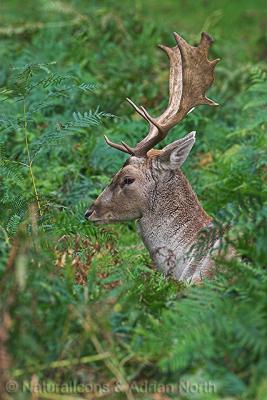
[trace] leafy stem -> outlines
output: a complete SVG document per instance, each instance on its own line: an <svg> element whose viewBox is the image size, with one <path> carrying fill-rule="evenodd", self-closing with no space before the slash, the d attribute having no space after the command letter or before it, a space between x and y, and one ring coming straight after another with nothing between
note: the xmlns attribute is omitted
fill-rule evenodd
<svg viewBox="0 0 267 400"><path fill-rule="evenodd" d="M28 165L26 166L29 168L33 189L33 190L37 204L38 209L39 213L42 217L42 214L40 202L38 193L36 185L36 182L32 167L33 161L31 158L29 146L28 131L27 117L26 110L26 102L24 97L23 102L23 107L24 127L24 131L25 143L28 161Z"/></svg>

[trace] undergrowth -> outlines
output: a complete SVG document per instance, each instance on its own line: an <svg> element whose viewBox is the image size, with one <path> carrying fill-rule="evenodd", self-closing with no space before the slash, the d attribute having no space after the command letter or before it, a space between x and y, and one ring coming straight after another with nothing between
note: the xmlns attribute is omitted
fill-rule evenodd
<svg viewBox="0 0 267 400"><path fill-rule="evenodd" d="M248 399L265 400L267 391L266 238L267 199L266 182L267 163L266 128L267 124L266 11L259 0L252 6L245 0L238 5L226 2L156 2L152 0L120 3L109 1L88 3L84 1L54 2L37 0L23 5L16 1L2 4L0 88L0 270L1 282L0 369L2 390L12 379L16 390L3 394L6 399L42 399L61 400L106 398L115 399ZM122 139L132 145L145 134L146 125L126 105L123 98L130 97L156 115L166 106L168 69L167 60L154 49L157 43L171 44L171 30L179 31L190 43L196 43L202 30L206 30L216 39L211 58L222 57L211 96L221 104L216 110L200 107L188 116L167 138L167 143L195 129L198 139L184 170L207 212L220 224L229 224L228 240L240 256L231 262L218 257L216 277L198 287L182 284L166 279L156 271L132 223L95 227L84 220L83 213L124 161L126 156L104 145L103 133L118 143Z"/></svg>

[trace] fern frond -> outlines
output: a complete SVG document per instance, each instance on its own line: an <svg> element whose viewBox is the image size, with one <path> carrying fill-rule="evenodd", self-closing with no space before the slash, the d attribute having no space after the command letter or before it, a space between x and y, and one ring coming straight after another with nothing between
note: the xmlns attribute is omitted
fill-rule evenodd
<svg viewBox="0 0 267 400"><path fill-rule="evenodd" d="M252 87L255 85L263 82L266 81L267 75L266 73L260 66L256 65L252 67L250 71L249 79Z"/></svg>
<svg viewBox="0 0 267 400"><path fill-rule="evenodd" d="M83 83L79 85L79 88L84 91L87 92L89 91L90 92L94 91L97 87L98 89L98 85L95 83Z"/></svg>
<svg viewBox="0 0 267 400"><path fill-rule="evenodd" d="M20 122L21 122L19 118L12 117L8 116L1 115L0 118L0 129L2 129L2 131L6 131L13 130L15 131L20 128Z"/></svg>
<svg viewBox="0 0 267 400"><path fill-rule="evenodd" d="M114 117L114 115L100 111L99 113L98 109L94 112L90 111L82 114L79 112L74 112L73 115L74 122L70 122L68 127L67 125L66 127L67 129L72 128L84 128L92 126L98 126L101 122L103 118L110 118Z"/></svg>
<svg viewBox="0 0 267 400"><path fill-rule="evenodd" d="M6 229L9 234L10 235L14 235L16 232L19 225L21 221L21 216L17 215L18 214L13 214L9 219L7 225L6 224Z"/></svg>
<svg viewBox="0 0 267 400"><path fill-rule="evenodd" d="M96 109L96 111L91 111L83 113L77 112L73 112L73 120L68 122L64 124L58 124L56 131L52 131L44 133L39 139L32 144L32 148L34 152L34 157L44 148L56 145L60 140L62 140L76 132L81 131L79 130L97 126L102 122L103 118L111 118L115 116L112 114L103 112Z"/></svg>

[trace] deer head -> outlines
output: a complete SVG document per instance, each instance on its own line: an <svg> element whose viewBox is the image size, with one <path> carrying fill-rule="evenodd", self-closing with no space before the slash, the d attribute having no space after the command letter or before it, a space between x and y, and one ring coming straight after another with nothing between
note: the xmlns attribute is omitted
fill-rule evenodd
<svg viewBox="0 0 267 400"><path fill-rule="evenodd" d="M104 223L140 219L145 215L155 210L156 195L165 198L166 204L172 201L170 197L172 178L176 176L175 185L177 181L177 173L183 179L179 171L181 166L186 159L195 141L195 132L191 132L187 136L168 145L161 150L152 149L165 138L170 130L198 105L205 105L216 106L215 102L206 97L205 93L214 81L214 68L219 60L209 61L207 57L209 48L212 43L211 37L206 33L202 33L200 44L196 47L190 46L179 34L173 33L177 45L171 48L164 46L158 46L168 55L170 63L169 86L169 102L167 108L160 117L152 117L143 106L139 107L131 100L127 100L137 113L149 123L149 131L146 137L138 143L135 147L131 147L125 143L115 144L105 137L107 144L114 148L126 153L130 156L121 169L113 178L111 182L100 195L89 209L85 212L85 218L93 222Z"/></svg>

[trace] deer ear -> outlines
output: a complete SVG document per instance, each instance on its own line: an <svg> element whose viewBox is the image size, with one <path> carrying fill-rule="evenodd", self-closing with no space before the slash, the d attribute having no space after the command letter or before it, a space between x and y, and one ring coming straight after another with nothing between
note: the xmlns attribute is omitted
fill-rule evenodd
<svg viewBox="0 0 267 400"><path fill-rule="evenodd" d="M195 142L195 132L191 132L183 138L172 143L163 148L159 156L160 163L167 165L169 169L176 169L182 165L187 158Z"/></svg>

